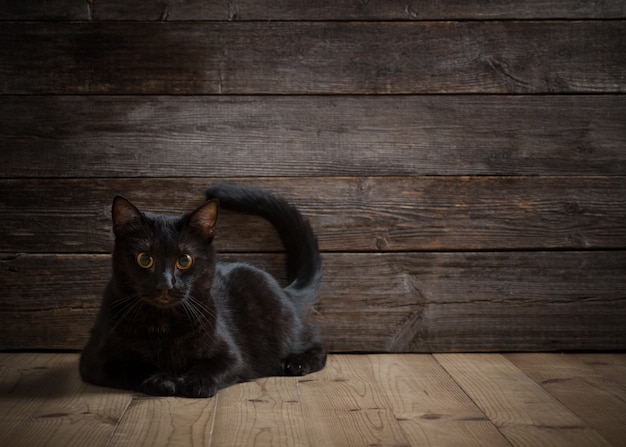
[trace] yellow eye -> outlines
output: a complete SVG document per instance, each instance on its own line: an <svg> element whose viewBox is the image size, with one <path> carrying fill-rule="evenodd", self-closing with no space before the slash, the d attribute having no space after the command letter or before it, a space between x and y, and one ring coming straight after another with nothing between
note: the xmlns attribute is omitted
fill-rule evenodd
<svg viewBox="0 0 626 447"><path fill-rule="evenodd" d="M177 268L181 270L185 270L189 269L192 265L193 264L193 260L192 256L188 254L183 254L185 255L180 256L177 261L176 264Z"/></svg>
<svg viewBox="0 0 626 447"><path fill-rule="evenodd" d="M154 261L153 257L143 251L136 256L136 261L139 266L145 269L147 269L153 266L154 262Z"/></svg>

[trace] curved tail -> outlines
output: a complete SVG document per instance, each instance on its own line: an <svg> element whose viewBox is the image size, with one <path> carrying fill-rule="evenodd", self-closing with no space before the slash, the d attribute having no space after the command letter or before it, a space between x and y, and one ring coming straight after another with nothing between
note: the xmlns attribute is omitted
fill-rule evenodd
<svg viewBox="0 0 626 447"><path fill-rule="evenodd" d="M285 289L290 295L294 295L299 303L307 305L313 304L317 296L322 276L321 258L317 240L310 225L297 209L283 199L272 194L264 189L244 187L226 184L209 187L206 191L207 199L218 199L221 208L257 215L269 221L276 229L285 248L287 257L287 276L289 285Z"/></svg>

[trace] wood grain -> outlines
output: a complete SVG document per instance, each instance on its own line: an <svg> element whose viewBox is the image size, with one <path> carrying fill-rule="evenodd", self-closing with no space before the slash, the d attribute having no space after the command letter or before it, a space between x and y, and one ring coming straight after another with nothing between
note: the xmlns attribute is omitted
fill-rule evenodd
<svg viewBox="0 0 626 447"><path fill-rule="evenodd" d="M564 446L609 446L606 440L558 401L502 356L494 354L479 355L475 354L455 355L437 354L435 358L498 428L503 435L515 446L532 446L541 445Z"/></svg>
<svg viewBox="0 0 626 447"><path fill-rule="evenodd" d="M626 360L624 354L562 355L521 354L506 357L524 363L517 368L501 356L437 355L446 370L430 355L331 355L324 371L300 378L268 378L227 388L211 399L153 398L140 394L83 384L78 377L78 354L22 353L0 353L0 440L4 445L17 446L49 445L135 447L203 445L209 447L227 444L242 446L267 445L284 445L303 446L335 445L434 446L473 445L473 440L483 440L478 445L534 445L533 440L541 439L543 445L587 446L589 441L605 444L594 435L598 429L572 414L581 409L571 397L558 403L545 390L546 385L557 385L556 379L581 378L571 389L574 399L583 381L593 385L585 396L596 406L610 408L615 404L604 385L626 387L623 370ZM620 447L626 433L625 425L617 423L609 428L619 436L612 446ZM477 402L494 420L490 420L472 401L477 394ZM572 438L567 434L577 432L583 436ZM504 425L507 415L516 418ZM319 417L301 417L304 413Z"/></svg>
<svg viewBox="0 0 626 447"><path fill-rule="evenodd" d="M228 445L253 446L316 446L311 444L307 432L307 426L314 422L304 416L302 397L299 391L298 377L282 377L280 378L262 379L228 388L219 392L218 396L217 415L212 432L212 444L217 446Z"/></svg>
<svg viewBox="0 0 626 447"><path fill-rule="evenodd" d="M624 441L623 427L626 426L626 387L622 380L626 377L626 365L616 356L609 354L594 356L583 354L568 356L553 354L542 354L535 356L528 354L510 354L505 357L522 370L574 413L612 444L618 445ZM620 379L614 380L602 374L603 369L613 369Z"/></svg>
<svg viewBox="0 0 626 447"><path fill-rule="evenodd" d="M626 91L623 73L623 55L626 50L623 21L469 22L378 22L358 23L312 22L198 23L186 22L166 23L76 22L56 23L6 22L0 29L0 40L5 43L0 50L0 94L389 94L482 93L618 93Z"/></svg>
<svg viewBox="0 0 626 447"><path fill-rule="evenodd" d="M626 171L626 127L626 105L620 96L532 96L473 95L469 96L381 96L6 96L0 103L0 177L269 177L471 175L624 175Z"/></svg>
<svg viewBox="0 0 626 447"><path fill-rule="evenodd" d="M451 446L510 446L508 442L484 414L468 397L440 365L429 355L407 355L395 356L369 355L369 359L372 364L375 379L383 388L396 418L409 440L411 445L440 447Z"/></svg>
<svg viewBox="0 0 626 447"><path fill-rule="evenodd" d="M0 444L18 447L38 445L91 446L105 446L132 397L132 393L116 390L105 391L81 382L78 373L76 354L39 354L35 355L1 354L3 369L8 372L2 378L1 393L1 406L3 416L0 423Z"/></svg>
<svg viewBox="0 0 626 447"><path fill-rule="evenodd" d="M325 369L311 377L306 376L300 380L299 387L306 418L315 423L308 426L308 436L312 446L327 446L402 445L410 445L402 429L390 409L388 400L373 375L367 356L331 356Z"/></svg>
<svg viewBox="0 0 626 447"><path fill-rule="evenodd" d="M626 255L621 251L593 252L523 252L359 254L331 253L324 255L325 277L317 310L311 317L321 328L331 351L433 352L465 351L600 350L625 350L626 330L625 296L626 284ZM22 255L1 261L4 274L0 277L0 289L8 291L0 297L0 349L79 349L84 344L98 308L101 294L108 276L109 260L107 256L79 255ZM283 278L282 255L255 255L233 254L224 259L248 261Z"/></svg>
<svg viewBox="0 0 626 447"><path fill-rule="evenodd" d="M164 446L181 446L200 445L207 446L212 445L212 430L216 412L217 399L185 399L179 398L165 399L150 397L139 394L135 396L126 410L108 444L118 446L135 446L142 445L159 447Z"/></svg>
<svg viewBox="0 0 626 447"><path fill-rule="evenodd" d="M428 2L410 3L400 0L372 1L332 0L318 0L314 2L295 2L288 0L239 0L235 2L208 2L201 0L176 0L149 2L138 0L109 0L105 2L90 2L86 5L67 0L60 0L44 4L35 0L23 0L19 2L0 0L0 7L3 11L2 20L134 20L167 21L225 20L234 21L264 20L394 20L519 19L554 19L625 18L626 14L621 0L607 0L600 2L586 2L578 3L541 0L529 0L522 2L507 0L455 0L444 2Z"/></svg>
<svg viewBox="0 0 626 447"><path fill-rule="evenodd" d="M202 204L205 185L224 180L263 186L287 197L310 219L319 237L327 274L315 318L334 351L426 352L625 349L626 331L626 200L625 9L623 1L581 2L482 0L435 2L324 0L316 2L253 0L214 2L195 0L19 1L0 0L0 215L0 337L0 349L78 349L84 344L110 270L110 203L113 195L122 193L147 210L180 214ZM247 259L283 277L282 249L269 224L223 211L217 246L226 259ZM188 444L187 435L170 427L133 425L147 415L167 414L170 422L185 408L153 401L144 407L136 402L115 442L136 444L143 429L154 443L173 441ZM261 438L270 433L280 445L291 441L281 429L264 431L265 423L247 403L235 416ZM202 429L214 417L211 409L194 408L192 438L208 444L213 433ZM75 412L70 415L32 420L36 432L50 419L52 427L75 422ZM359 413L342 421L362 428L371 440L378 436ZM396 421L386 411L389 427L423 429L424 423ZM400 444L422 432L396 437L393 428L382 438ZM54 442L71 444L76 438L62 428ZM297 412L276 412L276 417L300 417ZM240 442L253 445L255 440L242 433ZM283 407L270 402L264 412ZM540 438L550 427L538 427Z"/></svg>
<svg viewBox="0 0 626 447"><path fill-rule="evenodd" d="M178 215L193 210L204 202L204 190L208 185L222 181L264 187L288 199L310 219L323 251L368 251L372 252L450 250L551 249L620 249L626 247L626 182L624 177L362 177L358 178L254 179L241 178L229 179L188 178L180 179L0 179L0 212L3 216L0 238L5 252L81 253L108 253L112 246L110 209L112 197L120 193L144 210ZM215 247L224 252L282 251L274 231L265 221L224 211L220 215Z"/></svg>

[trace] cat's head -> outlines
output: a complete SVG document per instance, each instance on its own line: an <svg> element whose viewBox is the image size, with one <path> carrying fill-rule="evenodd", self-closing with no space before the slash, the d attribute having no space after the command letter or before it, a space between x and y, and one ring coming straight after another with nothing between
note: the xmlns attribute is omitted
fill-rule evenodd
<svg viewBox="0 0 626 447"><path fill-rule="evenodd" d="M112 210L113 228L116 240L113 261L113 280L135 300L140 300L152 306L162 309L174 307L189 300L199 300L198 293L208 293L214 273L215 262L212 244L218 211L218 201L209 201L191 213L180 217L143 213L124 197L116 196L113 202Z"/></svg>

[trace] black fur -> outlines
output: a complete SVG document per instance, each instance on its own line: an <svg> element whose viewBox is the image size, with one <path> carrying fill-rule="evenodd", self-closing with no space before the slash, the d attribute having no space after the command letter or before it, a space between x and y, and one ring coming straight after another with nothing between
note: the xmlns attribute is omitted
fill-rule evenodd
<svg viewBox="0 0 626 447"><path fill-rule="evenodd" d="M124 198L115 197L112 210L115 239L112 277L105 291L100 311L80 360L80 372L84 381L100 385L136 390L155 395L180 395L190 397L210 397L220 389L236 383L266 376L283 375L301 375L323 369L326 359L326 352L316 328L305 321L316 299L321 277L321 262L316 239L309 224L298 211L283 200L263 190L226 185L221 185L207 189L208 203L180 218L142 213ZM248 264L216 262L216 255L212 246L218 210L218 200L221 207L259 215L267 219L276 227L287 252L288 285L283 289L271 275Z"/></svg>

